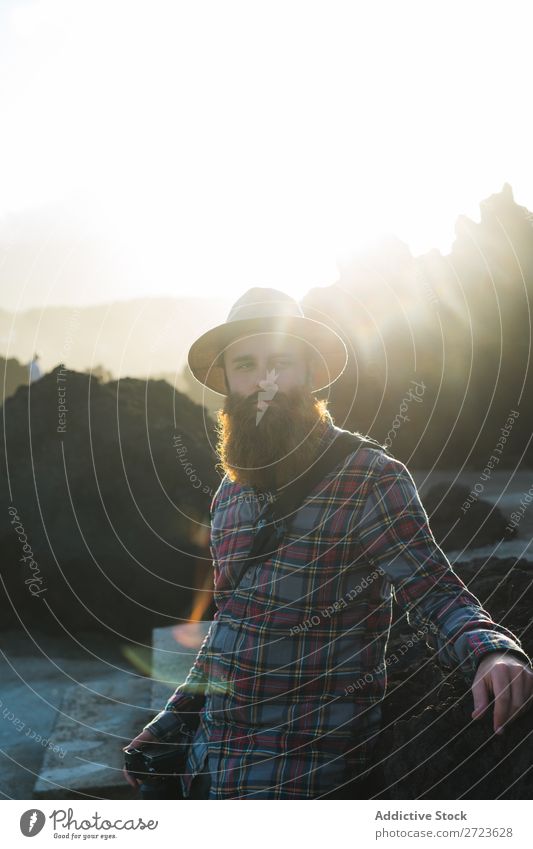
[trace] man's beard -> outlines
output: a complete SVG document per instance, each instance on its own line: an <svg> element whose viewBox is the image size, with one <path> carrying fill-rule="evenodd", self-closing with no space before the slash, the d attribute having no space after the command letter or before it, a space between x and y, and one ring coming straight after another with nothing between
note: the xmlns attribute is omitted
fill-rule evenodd
<svg viewBox="0 0 533 849"><path fill-rule="evenodd" d="M278 489L294 481L307 470L317 455L319 443L325 429L332 419L327 407L327 401L314 398L307 387L297 386L285 393L278 390L256 425L258 391L247 397L234 392L228 395L222 409L217 411L217 431L218 435L217 452L222 466L231 481L264 491Z"/></svg>

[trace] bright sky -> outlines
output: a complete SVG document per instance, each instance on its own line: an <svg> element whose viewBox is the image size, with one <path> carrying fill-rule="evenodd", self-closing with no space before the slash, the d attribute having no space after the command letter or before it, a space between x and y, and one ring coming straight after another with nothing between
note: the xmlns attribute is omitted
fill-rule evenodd
<svg viewBox="0 0 533 849"><path fill-rule="evenodd" d="M0 7L0 252L26 240L34 252L30 288L38 277L39 247L59 240L76 251L83 240L104 239L125 271L115 290L90 286L87 301L150 294L238 295L251 285L276 285L300 298L312 286L329 284L337 278L336 261L384 231L396 234L417 254L436 247L447 253L458 213L479 219L478 202L510 182L517 202L533 208L533 170L531 166L531 31L529 2L437 2L354 2L195 0L2 0ZM58 272L69 256L57 255ZM47 302L54 302L53 285L46 293Z"/></svg>

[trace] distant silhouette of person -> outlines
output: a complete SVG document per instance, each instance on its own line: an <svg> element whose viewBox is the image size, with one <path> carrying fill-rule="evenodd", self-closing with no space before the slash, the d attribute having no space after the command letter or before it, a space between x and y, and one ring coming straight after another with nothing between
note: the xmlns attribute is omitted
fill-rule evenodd
<svg viewBox="0 0 533 849"><path fill-rule="evenodd" d="M28 366L29 376L29 382L30 384L40 379L44 375L38 363L39 357L38 353L35 353L31 362Z"/></svg>

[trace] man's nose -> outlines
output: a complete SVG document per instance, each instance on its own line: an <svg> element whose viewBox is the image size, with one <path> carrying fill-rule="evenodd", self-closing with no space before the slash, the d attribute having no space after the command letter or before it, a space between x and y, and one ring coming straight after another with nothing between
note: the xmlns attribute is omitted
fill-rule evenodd
<svg viewBox="0 0 533 849"><path fill-rule="evenodd" d="M246 397L250 400L255 399L256 401L258 397L258 393L262 390L258 383L254 381Z"/></svg>
<svg viewBox="0 0 533 849"><path fill-rule="evenodd" d="M262 383L266 380L267 374L267 370L264 368L258 368L254 376L253 381L253 386L255 392L261 391L262 387Z"/></svg>

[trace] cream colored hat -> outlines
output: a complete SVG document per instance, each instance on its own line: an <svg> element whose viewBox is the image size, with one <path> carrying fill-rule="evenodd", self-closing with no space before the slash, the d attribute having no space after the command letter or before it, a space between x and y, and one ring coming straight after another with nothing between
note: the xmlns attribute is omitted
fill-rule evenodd
<svg viewBox="0 0 533 849"><path fill-rule="evenodd" d="M188 354L188 363L192 373L199 382L221 395L227 395L227 390L221 356L229 344L241 337L255 333L270 331L286 333L309 343L316 358L315 385L310 391L316 392L332 384L342 373L346 367L348 355L345 343L335 331L324 323L306 317L298 303L284 292L269 288L255 287L250 289L233 305L225 322L207 331L192 344Z"/></svg>

